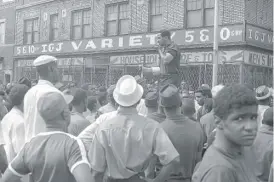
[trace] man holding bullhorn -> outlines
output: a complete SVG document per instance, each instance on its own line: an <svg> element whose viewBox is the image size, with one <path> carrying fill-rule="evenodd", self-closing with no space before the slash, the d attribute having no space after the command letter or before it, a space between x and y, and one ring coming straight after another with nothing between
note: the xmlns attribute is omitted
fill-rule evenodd
<svg viewBox="0 0 274 182"><path fill-rule="evenodd" d="M181 54L178 47L171 39L171 33L168 31L162 31L157 37L157 41L158 45L157 47L159 55L159 60L158 67L154 67L146 68L148 67L143 67L143 75L146 76L150 76L154 75L156 76L160 76L160 79L159 86L162 87L168 84L172 84L177 86L179 88L181 83L180 66L180 62Z"/></svg>

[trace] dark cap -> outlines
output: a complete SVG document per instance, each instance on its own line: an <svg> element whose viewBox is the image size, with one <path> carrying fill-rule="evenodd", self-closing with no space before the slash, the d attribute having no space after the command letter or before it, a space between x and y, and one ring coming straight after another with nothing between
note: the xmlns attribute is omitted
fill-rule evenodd
<svg viewBox="0 0 274 182"><path fill-rule="evenodd" d="M157 109L158 105L158 93L156 92L151 92L151 91L147 93L145 99L145 103L146 107L156 107Z"/></svg>
<svg viewBox="0 0 274 182"><path fill-rule="evenodd" d="M19 84L23 84L29 87L30 89L31 85L31 81L27 78L25 77L21 77L23 78L20 78L18 82Z"/></svg>
<svg viewBox="0 0 274 182"><path fill-rule="evenodd" d="M15 84L11 89L9 93L9 98L13 106L17 106L21 104L24 99L25 94L26 94L29 89L29 87L27 85L23 84Z"/></svg>
<svg viewBox="0 0 274 182"><path fill-rule="evenodd" d="M160 105L163 107L177 107L181 105L181 100L178 88L174 85L172 84L168 84L161 89L159 94L160 98Z"/></svg>

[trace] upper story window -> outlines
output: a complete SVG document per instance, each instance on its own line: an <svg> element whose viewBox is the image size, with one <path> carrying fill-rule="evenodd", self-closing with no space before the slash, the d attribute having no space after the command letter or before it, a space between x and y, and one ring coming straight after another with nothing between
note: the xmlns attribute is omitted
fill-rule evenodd
<svg viewBox="0 0 274 182"><path fill-rule="evenodd" d="M24 44L30 44L37 43L39 40L39 25L38 18L33 19L25 20L24 25Z"/></svg>
<svg viewBox="0 0 274 182"><path fill-rule="evenodd" d="M108 36L115 35L119 35L128 34L129 32L129 14L130 12L128 3L118 3L114 4L108 5L106 7L106 35Z"/></svg>
<svg viewBox="0 0 274 182"><path fill-rule="evenodd" d="M59 34L58 27L58 14L54 14L50 16L50 41L53 41L58 39L58 32Z"/></svg>
<svg viewBox="0 0 274 182"><path fill-rule="evenodd" d="M77 39L90 38L92 34L91 33L91 10L89 9L82 9L84 10L79 10L72 12L72 31L71 35L72 39Z"/></svg>
<svg viewBox="0 0 274 182"><path fill-rule="evenodd" d="M151 0L150 3L150 31L158 31L162 29L162 25L163 21L162 22L163 5L163 0Z"/></svg>
<svg viewBox="0 0 274 182"><path fill-rule="evenodd" d="M0 20L0 44L5 44L5 20Z"/></svg>
<svg viewBox="0 0 274 182"><path fill-rule="evenodd" d="M206 26L212 26L214 23L214 5L215 1L213 0L187 0L187 26L188 28L192 28Z"/></svg>

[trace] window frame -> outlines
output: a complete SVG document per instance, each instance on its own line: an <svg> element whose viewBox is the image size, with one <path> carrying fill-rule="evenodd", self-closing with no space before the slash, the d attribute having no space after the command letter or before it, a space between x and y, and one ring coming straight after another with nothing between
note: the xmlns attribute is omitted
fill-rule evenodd
<svg viewBox="0 0 274 182"><path fill-rule="evenodd" d="M24 45L28 45L32 44L37 43L40 41L40 30L39 32L40 28L39 17L34 17L36 18L26 19L24 21L24 30L23 41ZM31 33L31 43L27 43L26 40L26 33ZM27 22L31 22L32 26L31 32L27 32L26 30L27 28L26 24L27 26ZM37 20L38 25L37 30L36 32L34 29L34 22ZM38 38L37 42L34 42L35 32L39 33L38 34Z"/></svg>
<svg viewBox="0 0 274 182"><path fill-rule="evenodd" d="M2 43L0 39L0 45L2 45L6 44L6 19L0 19L0 24L3 24L4 28L3 29L3 41Z"/></svg>
<svg viewBox="0 0 274 182"><path fill-rule="evenodd" d="M59 27L58 23L59 19L59 14L57 13L53 14L51 14L50 17L50 25L49 40L52 41L56 41L59 39L54 39L53 35L53 31L56 30L57 30L57 34L59 34ZM53 17L56 16L57 18L57 26L55 29L53 26L52 17Z"/></svg>
<svg viewBox="0 0 274 182"><path fill-rule="evenodd" d="M154 14L156 15L152 14L152 2L156 0L149 0L149 24L148 28L149 30L147 31L152 32L157 32L161 30L162 29L156 30L152 30L152 25L151 27L152 23L152 17L159 16L161 16L163 19L163 14L164 0L160 0L162 1L162 8L161 6L162 10L160 15L160 13L158 14Z"/></svg>
<svg viewBox="0 0 274 182"><path fill-rule="evenodd" d="M130 21L129 15L128 14L128 18L125 18L121 19L120 16L120 10L122 5L127 5L128 10L127 8L128 13L130 13L130 3L127 1L122 1L124 2L120 2L108 4L105 5L105 31L104 35L107 36L111 36L124 35L128 35L130 32L130 27L128 33L126 33L122 34L120 28L120 24L121 20L125 20ZM108 19L108 8L113 6L116 6L117 10L117 15L116 20L112 20L112 21L116 21L116 27L115 34L113 35L108 35L108 22L111 22Z"/></svg>
<svg viewBox="0 0 274 182"><path fill-rule="evenodd" d="M92 31L91 22L91 16L89 16L89 24L84 24L84 12L86 11L90 11L88 12L92 13L91 8L86 8L82 9L78 9L71 12L71 36L70 34L71 40L78 40L92 38L92 34L91 32L90 37L84 37L84 26L89 25L90 27L90 31ZM81 21L80 25L74 25L74 16L72 16L76 13L81 13ZM74 27L77 27L75 26L80 26L81 31L81 35L79 39L74 38Z"/></svg>
<svg viewBox="0 0 274 182"><path fill-rule="evenodd" d="M208 0L201 0L201 9L199 9L201 12L201 19L202 23L201 26L195 27L188 26L188 16L189 12L194 11L198 11L198 9L194 10L188 10L188 0L186 0L185 3L185 27L188 28L198 28L207 27L211 27L214 25L206 25L206 10L211 9L213 9L214 12L215 5L215 1L214 0L213 7L206 7L206 1ZM196 2L199 0L195 0Z"/></svg>

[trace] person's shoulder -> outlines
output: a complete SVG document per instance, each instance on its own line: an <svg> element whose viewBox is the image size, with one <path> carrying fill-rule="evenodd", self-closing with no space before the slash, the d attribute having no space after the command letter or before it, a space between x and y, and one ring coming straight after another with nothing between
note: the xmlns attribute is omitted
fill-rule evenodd
<svg viewBox="0 0 274 182"><path fill-rule="evenodd" d="M213 182L211 181L218 182L235 182L237 179L237 177L235 169L222 165L217 165L217 164L213 166L208 165L208 166L204 168L202 167L205 167L200 165L193 175L192 177L192 181L195 182Z"/></svg>
<svg viewBox="0 0 274 182"><path fill-rule="evenodd" d="M206 114L200 118L200 123L203 124L207 124L207 123L212 121L213 119L214 121L214 114L211 112L210 112Z"/></svg>

